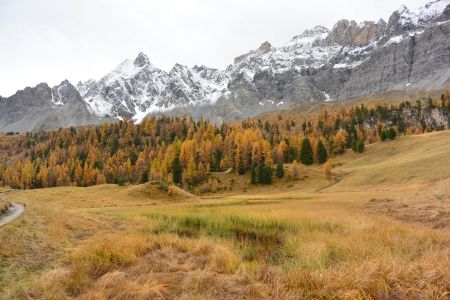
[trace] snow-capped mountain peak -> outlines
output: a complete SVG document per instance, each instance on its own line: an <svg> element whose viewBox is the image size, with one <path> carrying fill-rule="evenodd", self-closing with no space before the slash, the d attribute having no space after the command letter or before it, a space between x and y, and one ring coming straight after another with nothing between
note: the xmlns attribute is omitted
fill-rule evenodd
<svg viewBox="0 0 450 300"><path fill-rule="evenodd" d="M403 4L393 15L392 18L401 26L405 29L411 29L416 28L422 26L426 26L430 23L436 21L436 19L442 15L446 8L450 4L450 0L435 0L415 10L411 10ZM392 20L389 21L392 23Z"/></svg>
<svg viewBox="0 0 450 300"><path fill-rule="evenodd" d="M139 121L148 114L173 109L181 106L213 103L221 95L221 91L225 89L229 80L226 72L204 67L196 67L192 68L176 63L171 70L167 72L152 65L149 58L141 51L136 58L125 60L113 70L98 81L92 80L77 84L77 88L89 106L91 112L99 116L126 117Z"/></svg>
<svg viewBox="0 0 450 300"><path fill-rule="evenodd" d="M142 67L146 65L150 65L150 61L146 54L145 54L142 52L141 51L135 59L134 62L135 66L140 67Z"/></svg>
<svg viewBox="0 0 450 300"><path fill-rule="evenodd" d="M149 59L145 54L141 52L134 60L130 59L126 59L120 64L112 71L102 78L101 81L105 81L110 83L122 79L129 79L135 76L144 69L151 69L154 67L150 63Z"/></svg>

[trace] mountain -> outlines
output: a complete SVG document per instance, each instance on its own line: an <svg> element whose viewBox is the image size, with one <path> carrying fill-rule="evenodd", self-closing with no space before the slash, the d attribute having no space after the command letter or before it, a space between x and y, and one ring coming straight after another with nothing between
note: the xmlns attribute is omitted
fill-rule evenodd
<svg viewBox="0 0 450 300"><path fill-rule="evenodd" d="M55 87L51 88L45 83L38 84L35 88L28 87L17 92L12 96L8 98L0 98L0 129L4 131L18 131L41 130L53 129L61 127L68 127L74 125L81 125L94 124L99 122L99 118L91 114L84 100L76 89L69 81L65 80Z"/></svg>
<svg viewBox="0 0 450 300"><path fill-rule="evenodd" d="M124 60L117 68L106 75L98 81L90 80L84 83L78 83L77 88L81 95L89 106L92 112L99 116L126 117L139 121L149 113L168 111L177 107L191 105L211 104L226 87L229 80L225 71L203 67L190 68L177 64L168 73L152 65L145 53L141 53L133 60Z"/></svg>
<svg viewBox="0 0 450 300"><path fill-rule="evenodd" d="M413 12L404 5L392 14L387 22L383 20L360 22L341 20L330 30L322 26L317 26L296 36L284 45L276 47L266 42L256 49L235 58L233 64L222 70L199 66L189 67L177 64L168 72L156 67L143 52L135 58L126 60L99 80L90 80L78 83L75 88L86 105L87 112L83 112L84 119L93 118L98 122L98 118L130 118L138 122L147 115L163 113L171 115L181 115L190 114L196 117L208 118L218 123L231 120L239 120L266 112L290 107L303 102L353 99L393 90L418 91L439 90L450 86L450 0L436 0ZM13 109L4 113L5 117L0 113L0 129L11 128L25 129L8 121L7 117L16 114L25 116L33 106L41 107L38 103L42 102L44 96L36 94L36 102L19 112L14 112L15 104L9 104ZM1 103L28 101L34 96L16 96L0 99ZM71 123L78 125L78 117L71 121L69 109L65 109L64 125ZM58 112L53 111L51 127L59 125ZM65 106L64 102L50 101L50 107ZM40 128L31 123L26 130ZM41 119L40 127L44 126Z"/></svg>

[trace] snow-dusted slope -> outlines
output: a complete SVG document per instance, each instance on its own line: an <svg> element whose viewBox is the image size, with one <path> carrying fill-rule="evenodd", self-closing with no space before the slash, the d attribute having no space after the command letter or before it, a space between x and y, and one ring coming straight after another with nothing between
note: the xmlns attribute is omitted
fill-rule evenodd
<svg viewBox="0 0 450 300"><path fill-rule="evenodd" d="M403 25L411 24L417 26L425 26L436 20L437 18L441 16L449 2L447 1L436 0L436 1L431 2L415 11L410 11L407 7L403 5L399 11L401 17L400 18L399 22Z"/></svg>
<svg viewBox="0 0 450 300"><path fill-rule="evenodd" d="M389 20L386 30L386 35L397 35L402 33L405 31L419 31L424 29L437 22L441 19L445 19L445 11L450 2L449 0L435 0L416 10L411 11L409 8L403 5L396 11L392 14Z"/></svg>
<svg viewBox="0 0 450 300"><path fill-rule="evenodd" d="M232 75L238 73L244 73L249 80L253 80L254 74L259 71L268 71L279 74L289 71L299 72L302 68L317 68L328 62L332 57L338 53L341 47L336 45L326 46L326 38L329 33L328 29L322 26L318 26L310 30L307 30L303 33L295 37L290 41L284 45L278 48L274 47L268 42L263 43L258 49L236 58L233 66L228 69Z"/></svg>

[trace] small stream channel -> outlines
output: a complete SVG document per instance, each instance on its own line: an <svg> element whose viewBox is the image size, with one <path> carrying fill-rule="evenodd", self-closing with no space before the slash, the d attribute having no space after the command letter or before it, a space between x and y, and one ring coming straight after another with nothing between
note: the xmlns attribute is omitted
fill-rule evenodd
<svg viewBox="0 0 450 300"><path fill-rule="evenodd" d="M25 210L25 206L22 204L16 203L12 203L7 212L3 214L0 214L0 227L7 224L12 221L19 217Z"/></svg>

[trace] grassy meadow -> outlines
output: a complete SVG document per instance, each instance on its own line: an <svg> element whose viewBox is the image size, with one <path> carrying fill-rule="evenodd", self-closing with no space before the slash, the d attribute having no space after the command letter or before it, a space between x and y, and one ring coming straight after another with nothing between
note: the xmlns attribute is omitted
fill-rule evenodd
<svg viewBox="0 0 450 300"><path fill-rule="evenodd" d="M334 161L333 178L327 180L320 166L302 167L300 180L275 180L272 186L250 186L246 178L224 173L222 180L232 179L240 183L231 191L194 196L173 187L168 194L155 183L133 186L104 185L85 188L68 187L11 192L7 194L5 201L25 203L27 209L21 217L0 229L0 299L353 299L448 299L450 291L450 168L448 156L450 152L450 131L407 137L390 142L370 145L363 154L347 153Z"/></svg>

